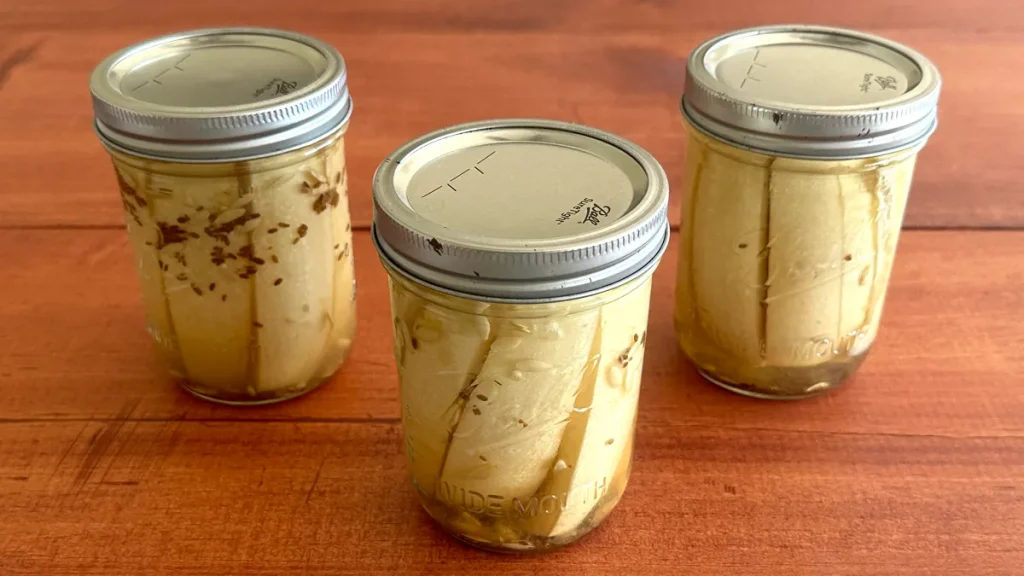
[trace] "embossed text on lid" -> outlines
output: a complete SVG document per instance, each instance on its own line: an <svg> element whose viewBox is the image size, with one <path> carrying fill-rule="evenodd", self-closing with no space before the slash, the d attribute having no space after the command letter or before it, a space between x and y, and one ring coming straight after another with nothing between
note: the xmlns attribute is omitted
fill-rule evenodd
<svg viewBox="0 0 1024 576"><path fill-rule="evenodd" d="M614 283L655 261L665 247L667 186L662 168L643 149L612 135L581 126L542 120L497 120L453 127L411 141L382 163L374 180L375 236L383 255L418 279L458 292L498 299L564 298Z"/></svg>

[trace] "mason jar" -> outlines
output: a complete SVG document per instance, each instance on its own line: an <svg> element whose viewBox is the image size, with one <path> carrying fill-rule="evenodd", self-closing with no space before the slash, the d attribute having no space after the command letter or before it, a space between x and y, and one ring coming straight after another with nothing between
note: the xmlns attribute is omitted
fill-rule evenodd
<svg viewBox="0 0 1024 576"><path fill-rule="evenodd" d="M843 381L859 367L876 336L918 151L935 129L940 77L935 67L921 55L889 40L849 30L810 26L772 26L729 33L703 42L689 57L681 112L688 136L675 314L679 344L707 379L734 392L766 398L798 398L826 391Z"/></svg>
<svg viewBox="0 0 1024 576"><path fill-rule="evenodd" d="M542 550L574 542L601 522L621 498L629 475L653 273L668 243L666 178L660 165L644 150L616 136L582 126L542 120L495 120L450 127L415 139L395 151L379 166L373 183L375 210L373 237L390 280L395 356L400 382L402 419L408 467L415 490L429 515L455 537L481 548L508 551Z"/></svg>
<svg viewBox="0 0 1024 576"><path fill-rule="evenodd" d="M351 346L355 327L355 295L344 144L351 108L344 62L336 50L317 40L289 32L246 28L228 28L179 33L126 48L103 61L90 77L98 136L112 158L145 307L148 329L171 376L187 390L203 399L232 404L270 403L300 395L329 378L342 364Z"/></svg>

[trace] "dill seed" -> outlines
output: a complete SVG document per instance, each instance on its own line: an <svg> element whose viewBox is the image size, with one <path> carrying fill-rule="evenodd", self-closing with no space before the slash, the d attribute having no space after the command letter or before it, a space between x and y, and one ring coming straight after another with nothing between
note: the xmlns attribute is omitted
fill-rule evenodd
<svg viewBox="0 0 1024 576"><path fill-rule="evenodd" d="M280 285L283 281L283 279L282 278L278 278L273 282L274 286L276 286Z"/></svg>

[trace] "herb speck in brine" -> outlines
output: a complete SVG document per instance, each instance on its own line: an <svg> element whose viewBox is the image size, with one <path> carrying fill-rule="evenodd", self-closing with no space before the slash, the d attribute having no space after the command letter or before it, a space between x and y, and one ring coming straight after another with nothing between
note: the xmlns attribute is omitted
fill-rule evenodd
<svg viewBox="0 0 1024 576"><path fill-rule="evenodd" d="M478 416L481 415L481 410L480 412L479 408L474 406L472 409L473 414Z"/></svg>
<svg viewBox="0 0 1024 576"><path fill-rule="evenodd" d="M227 294L223 294L221 298L222 302L225 302L227 299Z"/></svg>
<svg viewBox="0 0 1024 576"><path fill-rule="evenodd" d="M326 192L318 195L314 202L312 207L315 213L319 214L326 210L328 203L328 197Z"/></svg>
<svg viewBox="0 0 1024 576"><path fill-rule="evenodd" d="M216 286L216 284L214 283L210 283L208 288L211 292L215 290Z"/></svg>
<svg viewBox="0 0 1024 576"><path fill-rule="evenodd" d="M283 279L282 278L278 278L273 282L274 286L276 286L280 285L283 281Z"/></svg>
<svg viewBox="0 0 1024 576"><path fill-rule="evenodd" d="M201 288L195 283L193 281L190 285L192 289L196 294L201 296L202 292Z"/></svg>
<svg viewBox="0 0 1024 576"><path fill-rule="evenodd" d="M190 217L187 215L182 215L177 218L177 222L181 224L186 224L190 221Z"/></svg>
<svg viewBox="0 0 1024 576"><path fill-rule="evenodd" d="M290 225L287 223L283 222L279 222L278 225L278 227L283 228L288 228Z"/></svg>
<svg viewBox="0 0 1024 576"><path fill-rule="evenodd" d="M271 228L267 230L268 235L269 234L273 234L277 232L279 230L276 228Z"/></svg>
<svg viewBox="0 0 1024 576"><path fill-rule="evenodd" d="M271 255L271 259L275 264L280 262L277 256L275 255Z"/></svg>
<svg viewBox="0 0 1024 576"><path fill-rule="evenodd" d="M486 402L488 399L485 395L481 394L477 394L476 396L479 400L484 401Z"/></svg>
<svg viewBox="0 0 1024 576"><path fill-rule="evenodd" d="M251 324L256 328L262 328L263 326L260 322L256 321L255 321Z"/></svg>
<svg viewBox="0 0 1024 576"><path fill-rule="evenodd" d="M178 225L159 222L157 223L159 234L157 248L161 249L168 245L185 242L188 237L188 233Z"/></svg>

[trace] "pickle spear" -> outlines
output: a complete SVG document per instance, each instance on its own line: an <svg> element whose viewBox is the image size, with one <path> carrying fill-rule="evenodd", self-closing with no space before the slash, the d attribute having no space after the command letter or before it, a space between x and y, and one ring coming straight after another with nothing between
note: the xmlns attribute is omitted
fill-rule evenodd
<svg viewBox="0 0 1024 576"><path fill-rule="evenodd" d="M843 312L842 269L844 234L844 201L837 176L816 174L783 169L781 161L776 163L771 173L769 186L768 269L765 321L765 359L767 364L781 367L814 365L826 361L831 357L840 332L840 321Z"/></svg>
<svg viewBox="0 0 1024 576"><path fill-rule="evenodd" d="M629 464L622 461L629 458L640 387L644 349L646 342L647 313L651 284L649 280L630 293L601 308L599 333L594 339L599 361L588 370L576 398L575 409L563 436L556 461L543 485L537 493L540 499L553 494L557 499L557 506L546 506L542 501L538 507L541 513L531 522L531 532L543 536L557 536L578 528L607 493L617 493L614 487L625 481L617 476L626 474Z"/></svg>
<svg viewBox="0 0 1024 576"><path fill-rule="evenodd" d="M872 274L868 281L872 289L870 296L870 310L861 333L851 347L851 354L855 355L864 354L875 338L879 328L884 301L890 275L896 252L901 225L909 194L917 155L911 154L901 160L879 170L876 187L872 190L875 215L873 234L873 253Z"/></svg>
<svg viewBox="0 0 1024 576"><path fill-rule="evenodd" d="M250 175L254 198L251 211L260 217L251 234L251 260L258 268L253 277L254 313L259 356L256 387L260 392L304 386L317 375L333 321L334 241L329 199L332 192L324 175L325 165L322 159L314 158L299 166L287 177L272 172Z"/></svg>
<svg viewBox="0 0 1024 576"><path fill-rule="evenodd" d="M427 496L433 498L453 432L465 406L466 394L481 368L492 341L490 324L486 318L445 309L435 305L424 305L423 300L397 285L393 291L392 309L395 315L396 360L400 376L403 425L407 452L414 484Z"/></svg>
<svg viewBox="0 0 1024 576"><path fill-rule="evenodd" d="M875 280L878 271L879 257L877 235L884 223L879 222L881 215L878 210L877 193L887 183L874 172L862 172L837 177L843 205L843 254L835 265L840 270L841 278L840 292L842 300L837 344L832 348L835 355L849 356L852 349L868 330L874 307Z"/></svg>
<svg viewBox="0 0 1024 576"><path fill-rule="evenodd" d="M760 361L764 324L763 304L767 274L766 255L767 192L769 167L740 161L719 153L708 153L692 196L692 260L689 264L692 277L697 319L706 334L722 349L732 356L755 364Z"/></svg>
<svg viewBox="0 0 1024 576"><path fill-rule="evenodd" d="M466 394L467 403L453 435L442 473L443 486L450 496L454 491L512 498L527 499L534 495L553 464L583 376L597 328L597 310L591 310L557 318L534 320L498 319L495 328L496 335L471 392Z"/></svg>
<svg viewBox="0 0 1024 576"><path fill-rule="evenodd" d="M355 331L355 287L352 236L347 199L347 175L344 159L343 143L339 142L338 148L327 156L326 176L340 197L337 203L329 208L334 242L333 249L333 285L332 326L318 376L324 378L330 376L345 358L352 343Z"/></svg>
<svg viewBox="0 0 1024 576"><path fill-rule="evenodd" d="M252 295L247 283L238 281L237 274L243 273L245 264L240 260L230 260L223 255L247 242L250 222L246 207L250 198L240 193L235 178L194 179L160 174L150 174L147 189L152 191L152 212L161 236L157 247L164 267L164 286L171 317L177 336L183 364L189 380L199 387L244 393L251 368L250 356L252 313Z"/></svg>
<svg viewBox="0 0 1024 576"><path fill-rule="evenodd" d="M162 350L162 357L170 364L169 368L178 378L186 376L180 357L180 351L175 329L172 323L164 286L163 265L159 253L160 234L152 216L152 199L140 185L144 179L132 169L114 163L125 212L126 227L135 256L135 261L141 286L142 296L149 331Z"/></svg>

